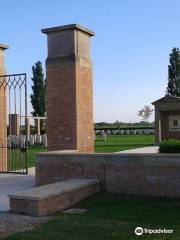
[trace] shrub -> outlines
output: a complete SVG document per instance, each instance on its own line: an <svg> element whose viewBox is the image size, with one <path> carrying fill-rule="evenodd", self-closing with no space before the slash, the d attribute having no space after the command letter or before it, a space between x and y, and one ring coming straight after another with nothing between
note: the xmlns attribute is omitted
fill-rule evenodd
<svg viewBox="0 0 180 240"><path fill-rule="evenodd" d="M180 153L180 141L175 139L169 139L171 140L166 140L161 142L160 144L159 151L161 153Z"/></svg>

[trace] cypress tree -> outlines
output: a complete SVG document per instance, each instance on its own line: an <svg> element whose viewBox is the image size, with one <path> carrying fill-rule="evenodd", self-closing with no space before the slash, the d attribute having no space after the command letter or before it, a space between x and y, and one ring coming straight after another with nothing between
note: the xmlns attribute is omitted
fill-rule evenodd
<svg viewBox="0 0 180 240"><path fill-rule="evenodd" d="M167 94L169 95L176 96L180 96L180 91L179 87L180 81L179 74L180 76L178 60L179 53L179 49L174 47L172 50L171 54L169 56L168 74L168 79Z"/></svg>
<svg viewBox="0 0 180 240"><path fill-rule="evenodd" d="M30 95L32 107L33 107L33 112L31 113L33 116L37 116L44 117L46 113L46 109L45 92L45 83L43 71L42 64L39 60L38 63L37 61L33 67L32 65L32 71L33 75L32 80L33 84L32 85L32 92L34 92Z"/></svg>

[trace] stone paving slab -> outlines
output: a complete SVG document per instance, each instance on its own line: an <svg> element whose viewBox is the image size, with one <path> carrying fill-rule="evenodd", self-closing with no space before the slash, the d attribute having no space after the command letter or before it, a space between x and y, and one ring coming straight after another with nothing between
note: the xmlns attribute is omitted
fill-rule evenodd
<svg viewBox="0 0 180 240"><path fill-rule="evenodd" d="M74 208L70 208L64 211L63 212L63 213L68 214L79 214L87 212L87 209Z"/></svg>
<svg viewBox="0 0 180 240"><path fill-rule="evenodd" d="M115 152L119 154L120 153L158 153L159 147L157 146L148 146L150 147L145 147L133 149L127 150L117 152Z"/></svg>
<svg viewBox="0 0 180 240"><path fill-rule="evenodd" d="M5 212L10 210L9 204L9 200L8 195L34 187L35 183L35 170L36 169L33 168L29 169L29 174L27 175L8 174L0 174L0 212Z"/></svg>
<svg viewBox="0 0 180 240"><path fill-rule="evenodd" d="M24 190L26 191L17 192L14 194L9 194L9 197L12 198L18 199L37 200L41 200L57 196L66 192L77 190L78 190L85 187L99 183L99 180L93 179L84 179L72 178L74 179L70 179L59 182L54 183L42 186L36 187L30 189Z"/></svg>

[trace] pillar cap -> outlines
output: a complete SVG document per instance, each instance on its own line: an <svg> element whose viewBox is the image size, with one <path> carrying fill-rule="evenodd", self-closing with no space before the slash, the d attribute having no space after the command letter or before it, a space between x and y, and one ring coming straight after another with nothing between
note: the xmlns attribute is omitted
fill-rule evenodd
<svg viewBox="0 0 180 240"><path fill-rule="evenodd" d="M41 30L42 33L47 34L53 32L62 31L76 29L85 33L91 36L95 36L95 33L92 31L77 24L68 24L70 25L56 26L58 27L46 28Z"/></svg>
<svg viewBox="0 0 180 240"><path fill-rule="evenodd" d="M0 43L0 49L1 49L5 50L9 48L9 46L5 45Z"/></svg>

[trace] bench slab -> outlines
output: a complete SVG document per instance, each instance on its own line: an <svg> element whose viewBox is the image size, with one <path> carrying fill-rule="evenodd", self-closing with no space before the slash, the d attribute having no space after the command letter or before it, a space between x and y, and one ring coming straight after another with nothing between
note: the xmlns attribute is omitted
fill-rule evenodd
<svg viewBox="0 0 180 240"><path fill-rule="evenodd" d="M48 215L65 209L71 206L85 198L98 192L100 187L99 184L99 180L93 179L78 179L74 178L76 179L71 179L42 186L30 189L10 195L9 194L10 202L10 207L12 211L38 217Z"/></svg>

